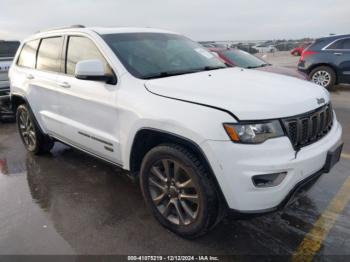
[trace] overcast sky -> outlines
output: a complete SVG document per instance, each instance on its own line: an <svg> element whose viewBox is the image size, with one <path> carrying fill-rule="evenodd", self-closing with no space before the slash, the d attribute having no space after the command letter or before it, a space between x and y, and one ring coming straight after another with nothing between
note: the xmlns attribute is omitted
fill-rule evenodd
<svg viewBox="0 0 350 262"><path fill-rule="evenodd" d="M154 27L180 32L196 40L262 40L269 39L311 37L325 36L331 33L341 34L350 32L350 0L235 0L108 0L0 0L0 39L21 39L41 29L65 25L82 24L89 26L131 26Z"/></svg>

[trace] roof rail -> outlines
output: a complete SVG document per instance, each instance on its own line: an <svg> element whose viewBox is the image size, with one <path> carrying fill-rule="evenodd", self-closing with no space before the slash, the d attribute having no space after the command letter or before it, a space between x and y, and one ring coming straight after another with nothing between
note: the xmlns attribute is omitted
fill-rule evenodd
<svg viewBox="0 0 350 262"><path fill-rule="evenodd" d="M82 25L77 24L77 25L66 26L60 27L48 28L50 29L41 30L38 32L43 32L52 31L65 29L80 28L86 28L84 27L86 26Z"/></svg>

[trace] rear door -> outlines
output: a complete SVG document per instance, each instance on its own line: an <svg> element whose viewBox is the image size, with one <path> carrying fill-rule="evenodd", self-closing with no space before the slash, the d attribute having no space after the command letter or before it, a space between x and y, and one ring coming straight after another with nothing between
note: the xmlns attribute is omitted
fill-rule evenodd
<svg viewBox="0 0 350 262"><path fill-rule="evenodd" d="M59 132L60 127L57 121L59 113L56 95L57 84L56 83L57 73L60 69L60 57L62 49L62 36L56 36L54 37L31 40L25 43L24 44L21 50L18 58L11 70L11 93L15 95L17 94L25 96L34 114L40 125L45 131L50 133Z"/></svg>
<svg viewBox="0 0 350 262"><path fill-rule="evenodd" d="M83 80L75 78L75 70L76 64L80 61L92 59L98 59L104 63L105 67L105 73L108 75L114 75L109 63L95 42L87 36L79 35L66 35L65 50L64 74L60 75L57 80L60 87L60 104L62 120L64 123L62 136L64 140L88 152L104 158L115 163L120 163L119 142L117 138L118 123L117 116L117 84L100 81Z"/></svg>
<svg viewBox="0 0 350 262"><path fill-rule="evenodd" d="M332 60L333 60L338 69L338 81L341 83L350 83L350 38L344 38L336 41L330 44L325 50L328 54L332 56Z"/></svg>
<svg viewBox="0 0 350 262"><path fill-rule="evenodd" d="M348 38L343 40L342 39L342 44L339 51L340 51L338 55L339 62L339 66L341 73L342 81L340 82L350 83L350 38Z"/></svg>
<svg viewBox="0 0 350 262"><path fill-rule="evenodd" d="M58 89L57 80L58 75L61 69L61 57L63 42L63 36L53 36L55 37L42 38L38 47L35 74L28 73L27 78L31 85L31 87L27 95L34 111L38 113L43 125L49 134L61 133L61 126L62 122L60 118L60 111L57 96Z"/></svg>

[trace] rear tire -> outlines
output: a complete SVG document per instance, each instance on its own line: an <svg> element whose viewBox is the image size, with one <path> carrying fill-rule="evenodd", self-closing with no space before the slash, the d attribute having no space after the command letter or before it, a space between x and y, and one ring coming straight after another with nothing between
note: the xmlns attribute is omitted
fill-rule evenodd
<svg viewBox="0 0 350 262"><path fill-rule="evenodd" d="M219 198L217 192L216 187L205 166L194 154L182 146L174 144L163 144L152 149L147 153L142 162L140 176L140 184L143 195L148 206L157 220L165 227L177 234L186 238L194 238L204 234L210 230L216 223L219 215Z"/></svg>
<svg viewBox="0 0 350 262"><path fill-rule="evenodd" d="M16 115L16 120L19 133L22 141L26 149L30 152L35 154L39 154L46 153L50 151L54 145L53 140L48 136L42 133L36 122L34 117L27 105L23 104L17 108Z"/></svg>
<svg viewBox="0 0 350 262"><path fill-rule="evenodd" d="M334 88L336 81L336 75L335 71L331 68L327 66L319 66L312 70L309 75L311 81L324 87L329 90L331 90Z"/></svg>

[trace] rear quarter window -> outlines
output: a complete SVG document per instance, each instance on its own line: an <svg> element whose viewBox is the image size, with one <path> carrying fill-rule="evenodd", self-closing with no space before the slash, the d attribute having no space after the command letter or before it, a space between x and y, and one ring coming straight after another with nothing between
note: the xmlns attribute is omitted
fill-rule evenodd
<svg viewBox="0 0 350 262"><path fill-rule="evenodd" d="M17 61L17 65L20 66L30 68L35 68L36 58L36 54L37 48L39 44L39 40L32 40L34 41L30 41L24 44Z"/></svg>

